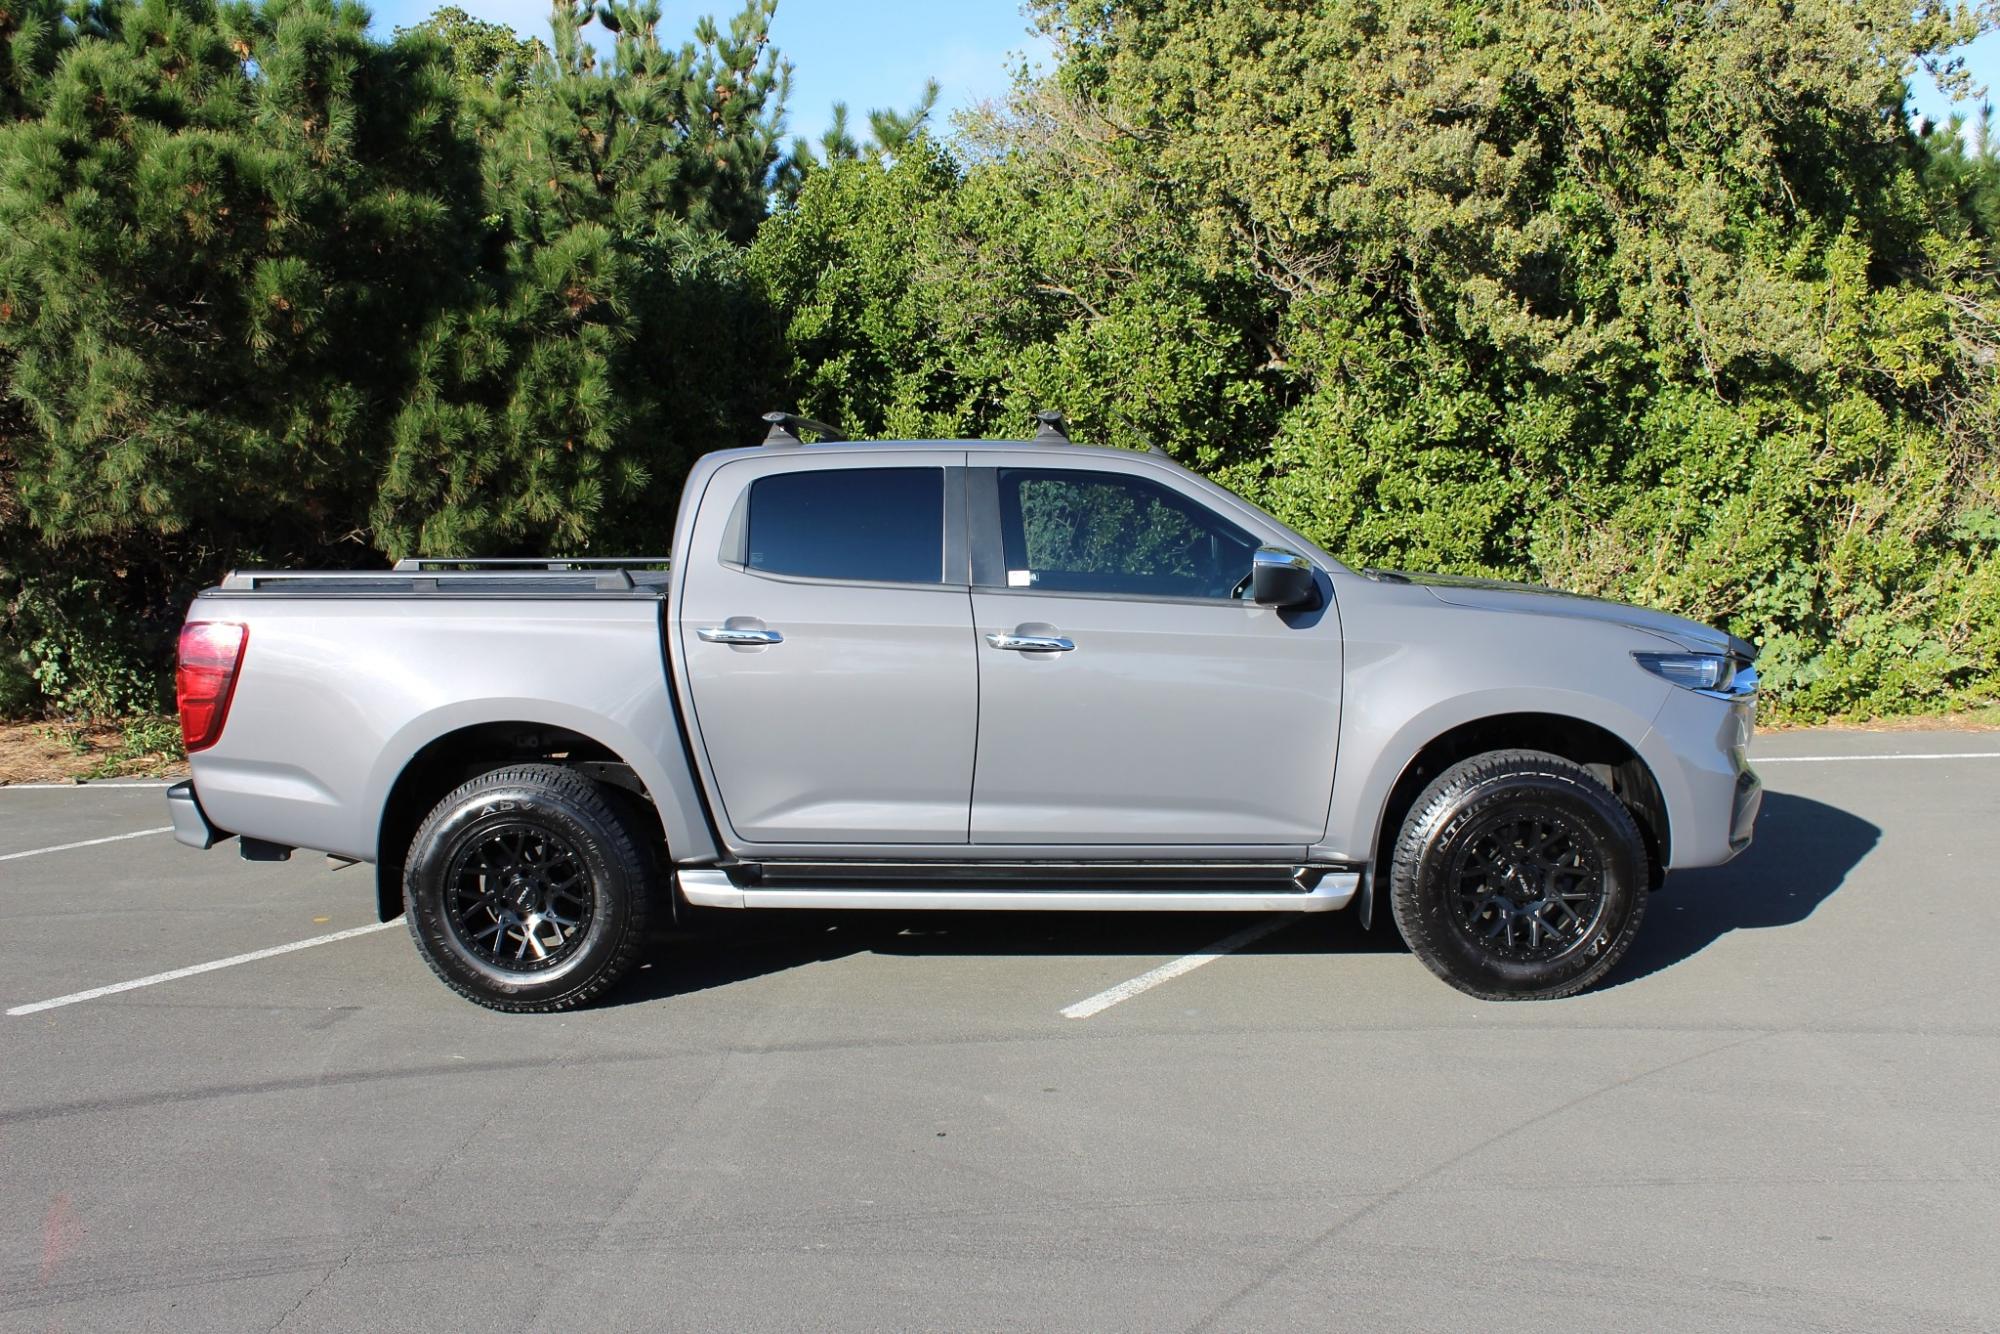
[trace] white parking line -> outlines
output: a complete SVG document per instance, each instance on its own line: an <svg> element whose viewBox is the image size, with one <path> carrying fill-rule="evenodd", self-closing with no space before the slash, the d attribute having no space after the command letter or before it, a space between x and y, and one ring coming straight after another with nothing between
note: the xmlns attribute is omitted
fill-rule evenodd
<svg viewBox="0 0 2000 1334"><path fill-rule="evenodd" d="M74 842L19 852L0 855L0 862L93 846L164 833L173 832L171 825L111 836Z"/></svg>
<svg viewBox="0 0 2000 1334"><path fill-rule="evenodd" d="M376 923L252 952L182 968L38 1002L13 1007L5 1011L6 1016L18 1017L256 961L352 938L402 925L404 919L400 916L387 922Z"/></svg>
<svg viewBox="0 0 2000 1334"><path fill-rule="evenodd" d="M1202 949L1155 968L1062 1009L1060 1014L1067 1019L1085 1019L1166 982L1182 976L1244 946L1297 922L1298 914L1280 913L1271 918L1222 939Z"/></svg>
<svg viewBox="0 0 2000 1334"><path fill-rule="evenodd" d="M1991 759L2000 758L2000 751L1986 752L1903 753L1793 756L1750 756L1751 764L1756 765L1782 763L1874 761L1879 760L1924 760Z"/></svg>

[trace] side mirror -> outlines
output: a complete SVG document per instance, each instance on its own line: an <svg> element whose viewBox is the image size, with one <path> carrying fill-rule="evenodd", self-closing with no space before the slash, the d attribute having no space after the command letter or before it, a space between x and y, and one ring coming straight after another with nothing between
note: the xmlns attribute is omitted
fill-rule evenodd
<svg viewBox="0 0 2000 1334"><path fill-rule="evenodd" d="M1254 552L1251 576L1251 600L1260 605L1281 609L1303 606L1314 602L1317 597L1314 566L1303 556L1281 548L1266 546Z"/></svg>

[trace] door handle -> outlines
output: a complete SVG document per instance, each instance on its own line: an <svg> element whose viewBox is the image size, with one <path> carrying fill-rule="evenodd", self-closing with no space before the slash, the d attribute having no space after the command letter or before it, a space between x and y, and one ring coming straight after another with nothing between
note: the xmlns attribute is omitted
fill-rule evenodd
<svg viewBox="0 0 2000 1334"><path fill-rule="evenodd" d="M1024 635L999 632L985 634L986 643L997 649L1027 652L1066 652L1074 650L1076 646L1070 638L1058 636Z"/></svg>
<svg viewBox="0 0 2000 1334"><path fill-rule="evenodd" d="M783 636L776 630L741 628L726 626L697 628L698 638L706 642L739 645L769 645L783 642Z"/></svg>

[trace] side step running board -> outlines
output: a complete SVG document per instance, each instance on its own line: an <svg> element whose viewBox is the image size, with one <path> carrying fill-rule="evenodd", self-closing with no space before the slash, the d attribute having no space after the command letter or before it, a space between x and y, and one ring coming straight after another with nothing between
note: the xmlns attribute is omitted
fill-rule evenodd
<svg viewBox="0 0 2000 1334"><path fill-rule="evenodd" d="M1306 891L1326 872L1350 868L1321 863L1240 861L1145 862L1009 860L915 862L829 859L825 860L772 860L741 863L727 868L736 879L747 886L774 887L795 885L828 888L839 886L882 888L951 886L1021 889L1051 885L1135 888L1257 889Z"/></svg>
<svg viewBox="0 0 2000 1334"><path fill-rule="evenodd" d="M686 901L695 906L728 908L873 909L916 911L952 910L1294 912L1332 911L1345 907L1358 891L1360 871L1328 869L1311 889L1260 889L1239 885L1213 890L1144 888L1125 889L1105 888L1101 882L1009 887L943 888L936 883L911 883L906 889L843 885L737 885L723 869L686 867L677 874Z"/></svg>

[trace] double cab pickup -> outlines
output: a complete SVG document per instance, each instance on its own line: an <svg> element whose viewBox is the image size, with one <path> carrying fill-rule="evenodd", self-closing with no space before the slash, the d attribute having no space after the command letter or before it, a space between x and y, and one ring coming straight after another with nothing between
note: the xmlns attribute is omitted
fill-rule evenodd
<svg viewBox="0 0 2000 1334"><path fill-rule="evenodd" d="M1491 1000L1559 997L1592 985L1623 955L1668 870L1721 864L1748 844L1761 789L1746 759L1757 697L1752 645L1688 619L1534 586L1349 568L1260 509L1161 455L1073 444L1050 413L1035 440L846 442L802 419L775 413L764 445L706 454L687 476L668 557L624 560L408 560L382 572L237 572L196 598L181 636L177 692L193 777L167 794L179 840L205 849L233 836L251 859L311 849L372 866L380 918L404 914L420 955L452 990L500 1011L559 1011L600 997L636 960L652 920L684 908L1357 912L1365 925L1390 917L1422 964L1460 990Z"/></svg>

